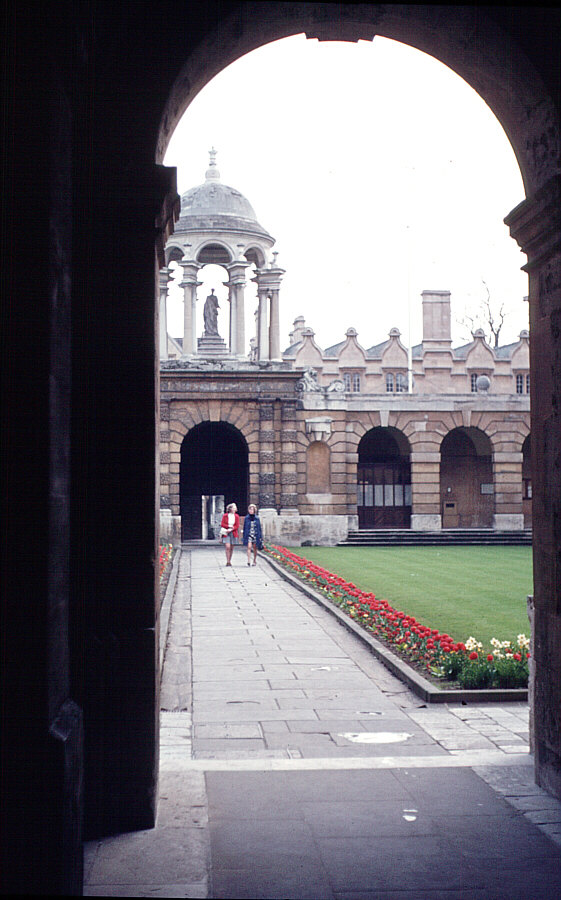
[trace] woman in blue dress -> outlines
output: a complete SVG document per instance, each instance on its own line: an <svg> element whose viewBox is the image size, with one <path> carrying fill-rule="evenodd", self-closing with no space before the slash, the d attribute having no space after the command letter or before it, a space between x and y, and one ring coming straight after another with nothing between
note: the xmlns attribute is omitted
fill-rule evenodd
<svg viewBox="0 0 561 900"><path fill-rule="evenodd" d="M251 566L251 556L253 551L253 566L256 565L257 550L263 548L263 542L261 524L260 520L257 514L257 507L253 504L248 505L248 513L245 517L243 531L243 543L247 548L247 565Z"/></svg>

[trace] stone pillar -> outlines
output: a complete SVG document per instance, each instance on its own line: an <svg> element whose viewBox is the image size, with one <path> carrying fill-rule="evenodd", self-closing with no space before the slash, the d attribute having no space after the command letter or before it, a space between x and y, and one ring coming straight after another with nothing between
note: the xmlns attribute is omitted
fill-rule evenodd
<svg viewBox="0 0 561 900"><path fill-rule="evenodd" d="M280 283L285 270L276 266L276 251L273 255L273 262L267 267L257 270L256 278L251 279L257 283L259 299L258 330L258 356L260 360L268 359L281 360L280 349L279 302ZM271 304L269 323L269 327L267 331L267 300L270 296Z"/></svg>
<svg viewBox="0 0 561 900"><path fill-rule="evenodd" d="M346 450L344 459L345 465L345 481L348 487L347 494L347 510L348 526L349 530L357 530L359 526L357 499L358 467L359 456L358 451L358 441L355 436L355 423L351 421L347 421L345 425L345 429L347 436L346 443Z"/></svg>
<svg viewBox="0 0 561 900"><path fill-rule="evenodd" d="M230 350L232 354L242 357L246 357L245 336L245 308L244 304L245 270L250 264L244 259L243 261L237 260L226 267L229 273L229 279L227 283L230 293L231 314L230 319Z"/></svg>
<svg viewBox="0 0 561 900"><path fill-rule="evenodd" d="M229 301L230 305L229 316L229 350L232 355L237 355L238 351L237 346L237 323L238 315L237 302L236 285L230 283L228 284L229 292Z"/></svg>
<svg viewBox="0 0 561 900"><path fill-rule="evenodd" d="M298 513L298 487L297 456L296 401L283 401L281 409L282 439L280 451L281 481L281 492L280 497L281 515L294 515Z"/></svg>
<svg viewBox="0 0 561 900"><path fill-rule="evenodd" d="M259 403L259 510L271 509L276 511L275 496L276 481L275 474L275 446L274 413L273 404L267 401Z"/></svg>
<svg viewBox="0 0 561 900"><path fill-rule="evenodd" d="M522 452L511 452L496 448L493 454L493 476L495 496L495 511L493 521L493 529L500 531L518 531L524 529L524 520L522 500Z"/></svg>
<svg viewBox="0 0 561 900"><path fill-rule="evenodd" d="M269 359L276 361L281 361L280 342L280 328L279 305L279 289L275 288L271 290L270 307L269 343Z"/></svg>
<svg viewBox="0 0 561 900"><path fill-rule="evenodd" d="M183 356L193 356L196 352L196 295L197 289L202 283L197 280L197 275L198 271L201 267L196 261L183 258L180 263L183 269L183 278L181 285L184 291L184 321Z"/></svg>
<svg viewBox="0 0 561 900"><path fill-rule="evenodd" d="M269 358L269 345L267 331L267 313L268 295L266 289L259 289L258 294L259 299L258 316L258 360L265 360Z"/></svg>
<svg viewBox="0 0 561 900"><path fill-rule="evenodd" d="M159 350L160 360L164 360L168 358L167 348L168 344L167 329L167 304L168 284L170 280L170 269L167 267L162 267L159 273Z"/></svg>
<svg viewBox="0 0 561 900"><path fill-rule="evenodd" d="M536 782L561 799L561 754L559 738L561 727L561 481L556 463L561 457L561 343L559 332L561 317L561 176L556 175L535 193L515 208L504 220L528 260L525 269L529 276L531 388L532 482L534 569L534 658L536 669L534 697L534 753Z"/></svg>
<svg viewBox="0 0 561 900"><path fill-rule="evenodd" d="M416 531L440 531L442 526L440 490L440 453L416 451L412 450L410 457L411 467L412 501L411 530Z"/></svg>

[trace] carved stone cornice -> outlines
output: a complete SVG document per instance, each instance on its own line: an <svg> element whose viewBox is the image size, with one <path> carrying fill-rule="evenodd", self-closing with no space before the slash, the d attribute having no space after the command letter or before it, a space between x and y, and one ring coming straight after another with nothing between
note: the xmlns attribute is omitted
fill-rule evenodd
<svg viewBox="0 0 561 900"><path fill-rule="evenodd" d="M505 217L504 221L510 231L511 236L516 240L521 249L528 257L528 263L521 268L527 272L543 263L561 248L561 175L555 175L541 189L521 203Z"/></svg>

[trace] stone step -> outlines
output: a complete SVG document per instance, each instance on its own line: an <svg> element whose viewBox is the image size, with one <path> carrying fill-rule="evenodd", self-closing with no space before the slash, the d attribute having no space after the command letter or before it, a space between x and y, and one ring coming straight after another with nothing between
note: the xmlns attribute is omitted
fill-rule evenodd
<svg viewBox="0 0 561 900"><path fill-rule="evenodd" d="M339 542L338 546L410 546L433 545L521 545L528 546L532 544L532 533L531 529L515 532L502 532L491 529L447 529L436 532L417 532L405 529L365 529L365 530L349 532L346 540Z"/></svg>

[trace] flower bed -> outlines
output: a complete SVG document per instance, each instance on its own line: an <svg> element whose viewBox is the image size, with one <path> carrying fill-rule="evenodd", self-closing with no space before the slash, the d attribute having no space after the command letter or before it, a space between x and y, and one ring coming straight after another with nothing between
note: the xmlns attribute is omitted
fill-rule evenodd
<svg viewBox="0 0 561 900"><path fill-rule="evenodd" d="M160 544L159 561L159 574L161 579L164 574L169 563L172 557L173 552L173 548L171 544L167 543Z"/></svg>
<svg viewBox="0 0 561 900"><path fill-rule="evenodd" d="M171 572L172 567L171 564L173 557L173 546L169 543L160 544L159 555L159 571L160 593L160 603L162 603L164 598Z"/></svg>
<svg viewBox="0 0 561 900"><path fill-rule="evenodd" d="M529 639L523 634L519 634L515 642L492 639L488 651L484 651L482 644L472 637L465 642L455 642L451 636L421 624L413 617L392 608L387 600L377 598L374 593L362 591L352 583L297 555L283 547L267 544L264 548L264 552L345 612L351 618L408 662L439 681L447 681L462 689L509 688L527 687L528 679Z"/></svg>

